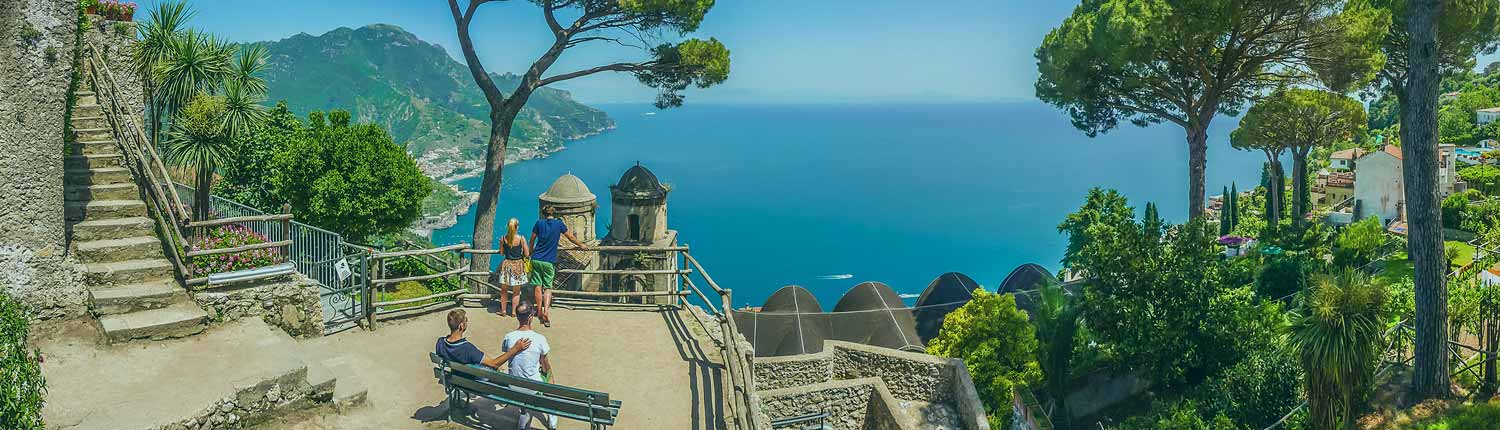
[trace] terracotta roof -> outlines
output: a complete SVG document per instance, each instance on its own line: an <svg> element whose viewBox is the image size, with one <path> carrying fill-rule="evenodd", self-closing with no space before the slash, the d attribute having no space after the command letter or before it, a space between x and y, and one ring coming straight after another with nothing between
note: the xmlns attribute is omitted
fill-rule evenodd
<svg viewBox="0 0 1500 430"><path fill-rule="evenodd" d="M1355 180L1355 174L1352 172L1333 172L1326 174L1320 174L1320 179L1322 179L1325 185L1329 187L1342 188L1352 188Z"/></svg>
<svg viewBox="0 0 1500 430"><path fill-rule="evenodd" d="M1359 158L1367 154L1369 152L1361 148L1353 148L1334 152L1331 156L1330 159L1346 159L1350 160Z"/></svg>
<svg viewBox="0 0 1500 430"><path fill-rule="evenodd" d="M1398 159L1403 159L1402 151L1401 148L1393 145L1385 145L1382 150Z"/></svg>

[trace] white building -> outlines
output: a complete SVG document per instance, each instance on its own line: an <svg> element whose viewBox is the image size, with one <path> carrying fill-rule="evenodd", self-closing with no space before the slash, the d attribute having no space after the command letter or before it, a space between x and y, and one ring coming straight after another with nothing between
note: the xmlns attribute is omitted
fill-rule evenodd
<svg viewBox="0 0 1500 430"><path fill-rule="evenodd" d="M1378 216L1385 224L1399 218L1404 209L1403 160L1402 149L1388 144L1380 151L1370 153L1357 160L1354 199L1358 210L1355 218ZM1456 181L1456 157L1454 145L1440 145L1439 150L1440 159L1439 182L1440 196L1444 197L1466 189L1466 184Z"/></svg>
<svg viewBox="0 0 1500 430"><path fill-rule="evenodd" d="M1362 148L1353 148L1334 152L1330 156L1330 168L1346 170L1355 170L1355 160L1369 153Z"/></svg>
<svg viewBox="0 0 1500 430"><path fill-rule="evenodd" d="M1477 125L1482 126L1486 125L1500 118L1500 107L1492 107L1490 108L1480 109L1476 111L1476 121Z"/></svg>

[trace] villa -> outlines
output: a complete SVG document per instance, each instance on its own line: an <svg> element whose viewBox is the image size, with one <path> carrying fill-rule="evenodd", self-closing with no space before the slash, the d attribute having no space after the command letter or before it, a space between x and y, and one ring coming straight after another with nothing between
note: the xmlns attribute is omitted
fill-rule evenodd
<svg viewBox="0 0 1500 430"><path fill-rule="evenodd" d="M1336 212L1330 215L1330 221L1336 223L1347 223L1371 216L1379 217L1383 224L1400 219L1404 210L1403 157L1402 148L1387 144L1381 150L1364 155L1356 160L1356 172L1352 205L1347 212ZM1455 145L1439 145L1439 184L1440 196L1444 197L1467 189L1467 184L1457 180L1456 168L1457 156Z"/></svg>
<svg viewBox="0 0 1500 430"><path fill-rule="evenodd" d="M1333 169L1348 170L1355 170L1355 165L1354 161L1370 153L1362 148L1353 148L1334 152L1330 156L1330 163L1329 167Z"/></svg>
<svg viewBox="0 0 1500 430"><path fill-rule="evenodd" d="M1500 107L1490 107L1476 110L1476 125L1480 126L1484 126L1500 118Z"/></svg>

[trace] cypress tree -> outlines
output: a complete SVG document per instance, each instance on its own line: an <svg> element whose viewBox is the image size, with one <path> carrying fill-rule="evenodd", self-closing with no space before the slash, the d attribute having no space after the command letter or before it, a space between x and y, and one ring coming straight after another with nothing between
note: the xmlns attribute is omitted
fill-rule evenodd
<svg viewBox="0 0 1500 430"><path fill-rule="evenodd" d="M1239 219L1239 210L1236 184L1233 181L1230 187L1229 201L1230 212L1230 229L1233 230L1238 225Z"/></svg>
<svg viewBox="0 0 1500 430"><path fill-rule="evenodd" d="M1225 236L1229 234L1231 227L1230 225L1231 219L1230 195L1227 187L1224 187L1221 196L1221 209L1219 218L1220 236Z"/></svg>

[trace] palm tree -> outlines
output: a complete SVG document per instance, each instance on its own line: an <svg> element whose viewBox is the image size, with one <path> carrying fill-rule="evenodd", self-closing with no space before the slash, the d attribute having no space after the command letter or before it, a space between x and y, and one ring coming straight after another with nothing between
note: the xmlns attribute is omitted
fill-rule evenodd
<svg viewBox="0 0 1500 430"><path fill-rule="evenodd" d="M1071 428L1071 416L1066 404L1066 390L1071 378L1070 372L1073 345L1078 329L1082 309L1072 295L1056 284L1050 282L1042 285L1039 290L1040 298L1036 312L1033 316L1039 347L1039 363L1044 374L1044 383L1053 403L1051 415L1055 429L1064 430ZM1154 206L1148 206L1149 213L1154 213Z"/></svg>
<svg viewBox="0 0 1500 430"><path fill-rule="evenodd" d="M173 114L201 93L214 93L233 74L232 57L236 47L209 34L190 29L177 36L168 40L165 55L153 68L152 77L156 86L155 103L162 112Z"/></svg>
<svg viewBox="0 0 1500 430"><path fill-rule="evenodd" d="M232 74L227 82L233 82L237 83L250 93L264 95L268 89L265 80L259 76L268 66L268 52L262 44L252 44L240 52L233 65Z"/></svg>
<svg viewBox="0 0 1500 430"><path fill-rule="evenodd" d="M1372 382L1379 353L1382 325L1381 315L1386 301L1385 290L1362 272L1347 269L1337 274L1324 274L1315 277L1299 311L1293 315L1290 330L1290 343L1297 355L1305 373L1304 383L1308 402L1309 419L1314 429L1356 429L1356 419L1367 390Z"/></svg>
<svg viewBox="0 0 1500 430"><path fill-rule="evenodd" d="M263 92L256 92L248 88L240 80L232 79L223 83L223 99L225 110L222 123L222 127L225 135L231 141L247 132L252 127L262 122L266 116L263 105Z"/></svg>
<svg viewBox="0 0 1500 430"><path fill-rule="evenodd" d="M193 213L193 220L207 220L210 203L210 194L214 171L231 155L231 140L226 132L225 121L227 114L224 98L201 93L179 110L172 122L172 127L165 142L166 158L171 164L195 168L195 186Z"/></svg>
<svg viewBox="0 0 1500 430"><path fill-rule="evenodd" d="M185 24L195 13L183 1L166 1L150 11L149 18L137 26L139 40L132 46L131 57L131 69L143 85L143 91L150 108L151 139L154 144L158 142L158 131L161 126L163 108L155 97L157 86L153 74L157 66L168 58L168 47L173 40L182 36Z"/></svg>

